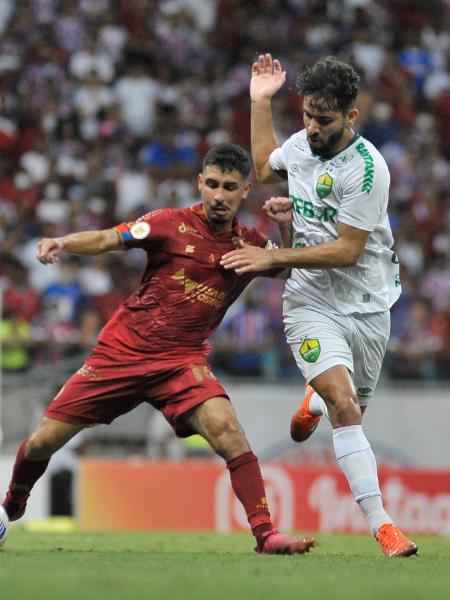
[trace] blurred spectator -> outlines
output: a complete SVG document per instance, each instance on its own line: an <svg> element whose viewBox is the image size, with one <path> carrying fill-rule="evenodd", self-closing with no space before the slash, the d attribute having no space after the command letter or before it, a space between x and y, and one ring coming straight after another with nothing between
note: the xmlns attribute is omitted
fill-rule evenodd
<svg viewBox="0 0 450 600"><path fill-rule="evenodd" d="M76 325L84 298L84 295L78 279L77 261L72 257L61 263L58 273L57 279L49 284L43 292L42 298L44 307L49 319L53 323L70 323Z"/></svg>
<svg viewBox="0 0 450 600"><path fill-rule="evenodd" d="M278 367L272 363L277 360L273 322L268 308L265 304L260 302L261 294L261 285L253 282L244 292L238 304L237 310L233 310L230 317L226 318L225 323L214 337L211 360L213 367L232 375L262 376L266 374L275 374Z"/></svg>
<svg viewBox="0 0 450 600"><path fill-rule="evenodd" d="M123 76L117 81L115 88L115 93L120 109L122 118L130 132L138 137L144 137L151 133L155 123L156 104L158 99L159 89L159 85L148 73L146 66L140 61L134 61L129 65L127 70Z"/></svg>
<svg viewBox="0 0 450 600"><path fill-rule="evenodd" d="M9 263L6 273L7 277L7 282L3 292L3 304L5 312L14 312L20 320L26 321L30 323L40 312L41 308L41 300L40 296L30 285L28 281L28 273L25 267L19 263L14 261Z"/></svg>
<svg viewBox="0 0 450 600"><path fill-rule="evenodd" d="M35 344L32 326L30 322L22 317L12 309L8 308L3 311L0 321L1 364L1 369L8 373L17 372L21 372L27 370L31 363L31 351Z"/></svg>
<svg viewBox="0 0 450 600"><path fill-rule="evenodd" d="M443 339L434 321L430 318L426 301L420 298L415 298L411 304L406 319L405 326L398 336L391 334L386 360L387 369L392 376L399 379L431 379L435 376L436 356L443 348Z"/></svg>
<svg viewBox="0 0 450 600"><path fill-rule="evenodd" d="M156 208L152 180L148 173L140 164L138 158L137 153L132 153L130 157L129 165L122 169L118 170L115 179L115 185L117 198L116 209L116 216L118 220L125 221L130 221L142 214L149 212L152 208Z"/></svg>

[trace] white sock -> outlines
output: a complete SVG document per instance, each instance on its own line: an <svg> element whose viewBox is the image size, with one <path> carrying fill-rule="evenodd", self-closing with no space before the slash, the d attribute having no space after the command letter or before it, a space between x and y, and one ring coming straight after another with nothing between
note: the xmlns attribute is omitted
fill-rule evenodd
<svg viewBox="0 0 450 600"><path fill-rule="evenodd" d="M333 442L335 453L342 471L346 477L356 501L360 506L374 535L381 524L393 522L384 509L380 491L375 457L368 441L363 432L361 425L355 425L333 429Z"/></svg>
<svg viewBox="0 0 450 600"><path fill-rule="evenodd" d="M310 399L309 407L312 414L319 415L325 415L329 419L328 408L325 402L320 395L316 392L314 392Z"/></svg>

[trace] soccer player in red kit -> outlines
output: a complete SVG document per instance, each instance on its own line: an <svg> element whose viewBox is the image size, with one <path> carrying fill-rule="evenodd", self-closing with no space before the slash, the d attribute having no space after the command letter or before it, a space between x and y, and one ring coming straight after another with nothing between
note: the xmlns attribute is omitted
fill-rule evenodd
<svg viewBox="0 0 450 600"><path fill-rule="evenodd" d="M212 372L206 358L209 348L207 339L219 325L227 309L253 278L253 274L240 276L219 266L222 255L244 243L264 247L271 242L256 230L242 226L236 217L241 202L248 197L252 186L247 179L250 169L250 160L246 151L234 144L218 144L207 153L197 181L202 203L183 209L164 209L153 211L130 223L123 223L112 229L74 233L60 238L44 238L38 243L37 258L44 264L54 262L60 253L96 254L111 250L142 248L147 254L147 264L138 290L123 303L100 333L98 343L83 365L67 382L51 402L35 432L20 445L3 507L11 521L24 515L28 497L34 484L44 472L53 453L85 427L110 422L145 401L162 412L178 436L183 437L198 433L206 439L216 453L226 461L234 491L244 507L259 553L290 554L307 552L315 541L309 538L294 538L278 533L272 525L259 465L224 389ZM283 216L274 216L283 232ZM274 276L274 271L264 274Z"/></svg>

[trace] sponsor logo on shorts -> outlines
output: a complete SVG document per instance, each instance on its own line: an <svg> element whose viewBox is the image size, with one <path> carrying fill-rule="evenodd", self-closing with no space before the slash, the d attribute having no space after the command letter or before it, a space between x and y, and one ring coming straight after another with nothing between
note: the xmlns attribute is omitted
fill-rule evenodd
<svg viewBox="0 0 450 600"><path fill-rule="evenodd" d="M94 381L98 381L103 379L101 372L85 364L77 371L77 375L78 374L87 378Z"/></svg>
<svg viewBox="0 0 450 600"><path fill-rule="evenodd" d="M321 348L319 340L316 338L306 338L301 344L299 350L301 357L307 362L311 363L315 363L318 359L321 352Z"/></svg>
<svg viewBox="0 0 450 600"><path fill-rule="evenodd" d="M209 367L205 365L201 365L191 364L190 367L192 371L197 382L202 382L205 378L208 379L215 380L217 379L213 373L209 368Z"/></svg>
<svg viewBox="0 0 450 600"><path fill-rule="evenodd" d="M367 397L372 393L372 389L367 387L359 387L361 388L357 388L357 395L361 397Z"/></svg>
<svg viewBox="0 0 450 600"><path fill-rule="evenodd" d="M150 231L150 225L146 222L137 222L131 227L130 232L133 238L139 240L146 238L149 235Z"/></svg>

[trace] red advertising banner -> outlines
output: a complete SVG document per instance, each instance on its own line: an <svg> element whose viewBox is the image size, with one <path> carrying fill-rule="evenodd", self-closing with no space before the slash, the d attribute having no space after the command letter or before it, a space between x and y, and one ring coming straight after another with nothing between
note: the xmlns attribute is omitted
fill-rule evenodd
<svg viewBox="0 0 450 600"><path fill-rule="evenodd" d="M81 464L79 478L78 516L81 527L91 529L210 530L225 532L247 530L248 526L245 514L231 487L227 469L218 462L206 460L194 460L177 463L167 461L84 459ZM367 525L349 490L347 482L337 467L279 463L265 463L262 467L270 509L276 527L284 531L298 530L328 532L367 532ZM381 468L379 473L386 509L398 525L407 532L450 534L450 472L403 469Z"/></svg>

